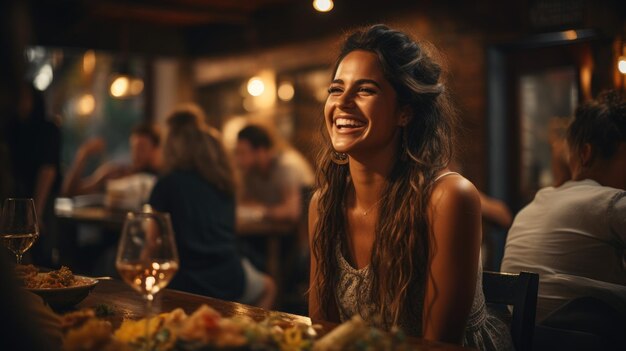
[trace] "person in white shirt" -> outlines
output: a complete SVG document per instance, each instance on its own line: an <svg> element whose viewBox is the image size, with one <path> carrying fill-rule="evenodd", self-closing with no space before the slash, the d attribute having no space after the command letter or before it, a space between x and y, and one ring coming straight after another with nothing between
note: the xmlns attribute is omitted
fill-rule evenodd
<svg viewBox="0 0 626 351"><path fill-rule="evenodd" d="M516 273L522 271L537 272L540 276L537 309L537 321L541 322L551 313L567 302L579 297L590 296L606 302L626 317L626 165L626 99L616 92L607 92L595 100L582 105L576 111L575 117L568 130L567 140L570 154L569 164L573 179L558 187L544 188L537 193L533 201L518 213L508 234L501 271Z"/></svg>

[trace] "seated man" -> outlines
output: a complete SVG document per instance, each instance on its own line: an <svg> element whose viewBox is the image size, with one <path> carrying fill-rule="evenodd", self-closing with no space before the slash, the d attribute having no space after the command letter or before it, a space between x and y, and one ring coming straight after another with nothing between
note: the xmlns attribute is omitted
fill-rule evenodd
<svg viewBox="0 0 626 351"><path fill-rule="evenodd" d="M244 208L255 209L261 219L279 220L297 223L301 214L301 193L300 184L298 180L297 171L284 162L282 154L276 154L273 148L273 143L267 131L258 126L250 125L239 131L235 153L237 164L242 174L242 180L243 186L240 203Z"/></svg>
<svg viewBox="0 0 626 351"><path fill-rule="evenodd" d="M626 271L625 267L626 233L626 153L626 102L623 96L612 92L601 95L597 100L579 106L567 133L572 179L559 187L548 187L539 191L532 202L517 215L509 232L501 271L508 272L530 271L540 274L537 313L537 321L540 322L552 312L568 301L579 297L590 296L607 302L626 317Z"/></svg>
<svg viewBox="0 0 626 351"><path fill-rule="evenodd" d="M63 196L72 196L104 192L107 181L139 173L157 174L160 164L160 135L158 130L153 124L141 123L132 130L130 138L132 165L121 165L110 162L104 164L97 168L93 174L83 178L83 172L88 159L94 155L102 153L105 147L104 141L99 138L89 140L80 147L73 162L66 175L62 190Z"/></svg>
<svg viewBox="0 0 626 351"><path fill-rule="evenodd" d="M253 223L262 222L266 220L292 224L294 235L281 237L280 244L284 256L287 252L291 252L297 244L296 225L301 220L303 211L302 189L311 185L306 183L307 175L308 165L303 158L291 155L285 152L278 153L274 148L273 142L268 132L259 126L249 125L241 130L238 135L235 153L237 165L242 175L242 185L239 202L237 208L237 220L240 225L246 222ZM250 236L240 239L241 249L259 269L266 270L273 275L279 274L276 267L278 252L273 252L271 247L275 247L278 239L268 232L266 236Z"/></svg>

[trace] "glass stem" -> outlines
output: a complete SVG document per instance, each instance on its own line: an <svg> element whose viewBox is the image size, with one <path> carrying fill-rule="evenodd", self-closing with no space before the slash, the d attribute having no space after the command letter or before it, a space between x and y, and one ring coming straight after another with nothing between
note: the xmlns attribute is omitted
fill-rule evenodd
<svg viewBox="0 0 626 351"><path fill-rule="evenodd" d="M17 264L21 264L22 260L22 254L16 254L16 258Z"/></svg>
<svg viewBox="0 0 626 351"><path fill-rule="evenodd" d="M152 308L154 297L152 294L149 294L145 296L146 302L145 333L145 349L146 351L150 351L151 349L150 327L150 321L152 314Z"/></svg>

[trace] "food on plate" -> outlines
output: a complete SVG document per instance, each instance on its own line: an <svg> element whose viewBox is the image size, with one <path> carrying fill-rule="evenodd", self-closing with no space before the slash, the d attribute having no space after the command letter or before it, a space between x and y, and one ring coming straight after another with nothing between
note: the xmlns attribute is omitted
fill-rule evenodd
<svg viewBox="0 0 626 351"><path fill-rule="evenodd" d="M64 332L73 329L80 327L88 321L95 318L97 313L92 309L83 309L67 313L61 316L61 327Z"/></svg>
<svg viewBox="0 0 626 351"><path fill-rule="evenodd" d="M84 285L85 283L80 279L76 277L68 267L62 266L59 270L55 270L43 273L39 272L37 268L32 265L16 265L16 274L19 280L23 282L24 287L31 289L39 289L64 288Z"/></svg>
<svg viewBox="0 0 626 351"><path fill-rule="evenodd" d="M93 317L85 322L82 318L86 316L95 316L94 312L74 312L65 316L64 320L74 321L74 327L65 333L64 350L144 350L146 345L146 326L148 326L148 341L151 350L162 351L196 351L215 350L242 351L246 350L265 351L330 351L337 350L360 351L389 350L400 351L409 349L403 334L398 331L387 333L367 325L361 318L357 317L339 326L323 337L316 340L317 333L310 325L285 319L280 313L273 314L261 321L256 321L246 316L224 317L214 309L206 305L202 305L189 316L181 309L176 309L170 312L157 315L147 320L124 320L119 328L113 331L109 323Z"/></svg>
<svg viewBox="0 0 626 351"><path fill-rule="evenodd" d="M366 351L389 350L400 351L409 349L405 335L401 330L394 328L390 333L386 333L376 328L367 325L360 316L353 316L352 318L337 327L320 339L314 344L313 351Z"/></svg>
<svg viewBox="0 0 626 351"><path fill-rule="evenodd" d="M225 350L242 349L294 351L311 349L315 334L308 325L297 323L291 323L288 327L280 318L272 317L258 323L247 317L239 316L231 318L226 318L209 306L203 305L192 314L188 316L182 309L177 309L171 312L151 318L148 323L149 329L148 335L154 348L160 350L199 350L210 349ZM145 320L135 321L126 320L114 334L114 338L118 341L139 347L145 342Z"/></svg>
<svg viewBox="0 0 626 351"><path fill-rule="evenodd" d="M15 266L15 273L17 277L20 281L26 281L26 280L34 278L37 274L38 273L38 269L33 265L23 265L19 264Z"/></svg>
<svg viewBox="0 0 626 351"><path fill-rule="evenodd" d="M129 351L133 350L131 346L117 341L111 337L112 327L110 322L94 318L89 320L77 328L69 330L65 335L62 348L65 351L85 351L89 350L110 351Z"/></svg>

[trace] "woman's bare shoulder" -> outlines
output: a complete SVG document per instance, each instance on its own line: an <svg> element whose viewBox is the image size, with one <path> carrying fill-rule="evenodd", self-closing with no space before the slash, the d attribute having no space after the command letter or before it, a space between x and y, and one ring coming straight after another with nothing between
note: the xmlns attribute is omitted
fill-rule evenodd
<svg viewBox="0 0 626 351"><path fill-rule="evenodd" d="M451 174L439 179L434 185L429 201L430 216L433 221L439 218L447 220L454 219L454 217L463 216L474 213L480 213L481 206L479 193L474 184L464 177L458 174Z"/></svg>

